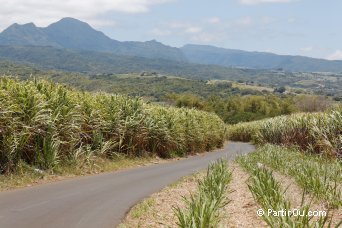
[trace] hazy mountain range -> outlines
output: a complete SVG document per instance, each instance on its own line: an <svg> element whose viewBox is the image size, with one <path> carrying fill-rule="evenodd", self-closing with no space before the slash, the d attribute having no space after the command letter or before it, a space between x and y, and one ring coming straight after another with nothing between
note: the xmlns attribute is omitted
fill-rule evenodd
<svg viewBox="0 0 342 228"><path fill-rule="evenodd" d="M118 55L129 55L146 57L151 58L162 58L182 61L186 60L183 54L179 49L164 45L156 41L140 42L121 42L111 39L99 31L95 30L86 23L72 18L65 18L44 28L37 27L32 23L22 25L14 24L3 31L0 35L0 45L18 45L25 46L29 45L34 46L50 46L58 48L63 48L81 50L88 50L93 51L114 53Z"/></svg>
<svg viewBox="0 0 342 228"><path fill-rule="evenodd" d="M208 68L208 65L218 65L224 67L252 68L253 69L282 69L288 71L307 71L342 72L342 61L331 61L300 56L278 55L270 53L260 52L251 52L213 47L214 46L194 45L186 45L180 48L168 46L154 40L145 42L121 42L110 38L103 33L94 29L86 23L72 18L65 18L44 28L37 27L32 23L22 25L14 24L3 31L0 35L0 58L37 64L52 68L64 69L71 70L75 68L82 71L88 71L91 65L106 67L116 62L113 66L120 64L132 65L132 71L137 69L139 65L141 70L150 70L163 68L165 73L169 71L165 68L173 67L172 72L177 71L180 75L185 67L189 67L200 66L197 64L203 64L207 65L199 68ZM88 65L88 67L73 66L73 64L78 64L85 61L82 65ZM37 55L43 55L39 59ZM49 57L49 61L43 60ZM164 67L159 65L164 63ZM104 68L103 71L109 71Z"/></svg>

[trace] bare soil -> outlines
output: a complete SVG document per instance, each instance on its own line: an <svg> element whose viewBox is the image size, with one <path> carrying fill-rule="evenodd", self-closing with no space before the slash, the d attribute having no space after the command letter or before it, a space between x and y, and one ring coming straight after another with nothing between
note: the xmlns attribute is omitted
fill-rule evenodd
<svg viewBox="0 0 342 228"><path fill-rule="evenodd" d="M281 174L278 172L273 171L273 175L275 179L281 183L284 190L286 190L285 194L288 200L290 200L290 201L292 205L292 209L296 209L297 208L299 209L302 203L303 193L303 189L299 186L297 184L293 178L289 176ZM313 196L308 193L304 193L304 203L307 204L311 205L310 207L310 211L323 211L328 212L329 210L329 219L332 219L331 222L332 227L335 227L341 220L342 222L342 210L338 210L338 209L333 210L328 208L326 202L322 201L313 200ZM313 220L319 219L319 217L315 218L314 216Z"/></svg>
<svg viewBox="0 0 342 228"><path fill-rule="evenodd" d="M261 217L257 216L256 212L260 208L254 200L252 195L246 183L249 177L249 174L236 164L231 164L230 166L233 170L232 180L229 186L229 192L228 196L231 201L224 209L224 217L221 223L221 227L234 227L238 228L242 227L247 228L267 227L267 224L263 221Z"/></svg>
<svg viewBox="0 0 342 228"><path fill-rule="evenodd" d="M151 206L141 213L139 211L144 203L144 201L132 208L121 225L118 227L140 227L142 228L177 227L177 219L174 213L173 208L178 206L182 208L186 205L184 205L183 197L188 197L197 190L197 181L204 177L205 173L198 173L191 176L183 178L178 182L173 185L167 187L158 193L152 194L149 198L144 200L153 202ZM136 214L141 214L137 217Z"/></svg>
<svg viewBox="0 0 342 228"><path fill-rule="evenodd" d="M123 222L120 227L177 227L177 219L173 211L174 206L184 207L183 197L189 197L191 193L196 192L198 179L204 177L205 173L201 173L199 174L185 178L176 184L163 189L161 192L153 194L148 200L153 202L153 205L151 206L139 217L134 216L144 202L137 205L130 211ZM222 214L222 222L220 223L220 227L244 227L249 228L266 227L266 223L261 218L257 216L256 212L259 207L255 202L250 192L246 183L249 175L241 169L238 165L232 164L233 173L232 180L229 186L229 190L228 196L231 201L221 212Z"/></svg>

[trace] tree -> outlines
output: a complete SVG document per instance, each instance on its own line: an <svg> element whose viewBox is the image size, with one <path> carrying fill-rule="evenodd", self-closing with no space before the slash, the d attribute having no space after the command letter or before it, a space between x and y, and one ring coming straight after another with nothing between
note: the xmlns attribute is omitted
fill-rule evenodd
<svg viewBox="0 0 342 228"><path fill-rule="evenodd" d="M274 89L274 92L277 93L281 93L281 94L285 92L286 90L286 89L283 85L282 87L278 87Z"/></svg>

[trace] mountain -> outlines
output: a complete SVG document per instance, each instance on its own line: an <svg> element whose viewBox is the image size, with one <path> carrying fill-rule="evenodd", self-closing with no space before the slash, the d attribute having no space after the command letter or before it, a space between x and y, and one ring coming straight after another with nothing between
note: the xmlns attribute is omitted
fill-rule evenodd
<svg viewBox="0 0 342 228"><path fill-rule="evenodd" d="M64 18L59 21L41 29L47 36L52 42L56 43L61 47L72 49L89 50L93 51L106 52L115 52L120 46L120 42L115 40L111 39L101 32L94 30L91 26L84 22L71 18Z"/></svg>
<svg viewBox="0 0 342 228"><path fill-rule="evenodd" d="M21 25L15 23L3 31L0 35L0 44L5 45L25 45L48 46L52 46L59 47L59 45L49 38L47 34L41 29L37 27L32 23Z"/></svg>
<svg viewBox="0 0 342 228"><path fill-rule="evenodd" d="M110 38L103 33L94 29L88 24L73 18L65 18L44 28L37 27L32 23L22 25L14 24L3 31L0 35L0 45L13 47L50 47L68 50L58 52L68 53L72 50L77 51L90 51L94 56L98 54L94 52L113 54L117 57L122 56L126 61L128 56L148 58L153 62L158 62L158 59L173 61L178 62L182 65L189 63L222 66L220 67L259 69L279 69L292 72L342 72L342 61L332 61L299 56L279 55L263 52L249 52L240 50L228 49L202 45L186 45L181 48L177 48L165 45L155 40L143 42L126 41L122 42ZM16 52L19 60L23 53ZM132 68L134 68L135 63L131 61ZM57 59L56 62L61 62L66 61ZM85 52L82 52L82 58L84 58ZM33 52L39 51L35 48ZM46 48L41 51L45 52ZM68 61L73 62L70 58ZM166 65L168 61L164 61Z"/></svg>
<svg viewBox="0 0 342 228"><path fill-rule="evenodd" d="M342 61L331 61L322 59L318 59L301 56L279 55L263 52L250 52L238 50L220 48L212 46L200 45L194 45L190 44L182 47L181 50L190 62L204 64L212 64L229 67L236 67L260 69L282 69L288 71L307 72L311 72L315 71L320 72L342 72Z"/></svg>
<svg viewBox="0 0 342 228"><path fill-rule="evenodd" d="M3 31L0 35L0 45L8 45L21 46L25 45L38 46L48 46L71 49L113 53L117 55L128 55L152 58L157 58L168 59L176 61L184 61L186 60L182 52L177 48L168 46L156 41L138 42L121 42L110 38L103 33L94 29L86 23L72 18L64 18L59 21L50 25L45 28L41 28L37 27L32 23L22 25L14 24Z"/></svg>

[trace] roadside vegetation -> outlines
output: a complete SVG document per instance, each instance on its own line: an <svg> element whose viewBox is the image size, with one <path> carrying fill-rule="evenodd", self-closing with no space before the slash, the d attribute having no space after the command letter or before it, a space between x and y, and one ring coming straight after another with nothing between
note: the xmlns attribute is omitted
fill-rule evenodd
<svg viewBox="0 0 342 228"><path fill-rule="evenodd" d="M245 156L240 157L236 160L251 176L247 183L256 201L266 211L270 209L277 211L283 209L288 211L294 208L291 202L286 196L287 186L283 186L282 181L292 179L302 192L302 201L299 210L306 215L315 203L323 203L327 215L318 217L302 216L263 216L264 221L271 227L337 227L341 225L342 217L339 211L342 205L342 168L341 164L342 148L342 120L341 107L336 107L325 112L315 113L300 113L263 120L233 125L228 127L228 137L232 140L236 140L248 142L252 141L258 145L257 151ZM281 176L282 180L274 177L274 172Z"/></svg>
<svg viewBox="0 0 342 228"><path fill-rule="evenodd" d="M118 227L123 228L139 227L144 228L172 227L177 227L178 220L175 211L174 211L176 207L185 208L186 203L184 199L185 198L191 197L191 195L196 193L198 189L198 181L203 179L206 175L205 171L200 171L202 172L197 172L189 176L182 177L177 181L159 191L144 199L140 202L131 208L131 209Z"/></svg>
<svg viewBox="0 0 342 228"><path fill-rule="evenodd" d="M179 227L214 227L235 224L251 226L257 224L261 226L278 227L339 227L342 223L341 209L342 205L342 180L341 151L342 141L341 134L342 124L341 107L336 107L327 111L318 113L299 113L251 122L227 126L227 134L229 139L257 143L257 151L237 158L236 163L240 166L235 168L232 172L227 171L234 179L235 188L233 193L229 191L230 181L224 193L238 198L233 200L233 206L226 205L218 208L219 212L224 214L224 218L219 216L211 222L207 222L212 214L209 209L213 208L204 197L206 191L198 190L185 197L185 203L177 206L174 212L177 218ZM251 221L247 224L242 224L238 222L245 210L253 214L248 216ZM295 209L295 214L273 215L282 211L293 211ZM260 208L266 212L260 217L253 217ZM252 203L247 197L251 193ZM267 214L269 210L273 210L271 214ZM205 182L200 181L199 185ZM235 208L241 206L242 209Z"/></svg>
<svg viewBox="0 0 342 228"><path fill-rule="evenodd" d="M184 198L185 202L185 208L176 207L174 210L178 219L177 225L182 228L195 227L217 227L219 223L222 218L220 215L220 210L226 206L229 202L228 197L228 185L231 180L232 174L230 170L229 172L227 161L223 160L220 160L215 163L209 165L206 176L198 182L198 190L188 198Z"/></svg>
<svg viewBox="0 0 342 228"><path fill-rule="evenodd" d="M132 208L123 222L119 227L161 227L221 227L223 220L226 219L226 207L231 203L230 194L231 192L229 187L232 180L232 170L228 165L227 160L218 160L208 166L207 170L196 173L190 176L184 177L175 183L163 189L161 192L155 193Z"/></svg>
<svg viewBox="0 0 342 228"><path fill-rule="evenodd" d="M332 110L320 113L302 113L285 116L282 116L254 122L237 124L228 127L228 135L231 140L248 141L252 141L258 144L272 143L289 147L295 147L301 150L317 154L323 154L332 157L341 158L342 154L342 116L341 107Z"/></svg>
<svg viewBox="0 0 342 228"><path fill-rule="evenodd" d="M144 103L141 99L103 93L87 93L68 88L63 85L37 80L21 82L3 77L0 81L0 172L5 175L16 171L19 164L23 163L41 170L55 170L62 165L91 164L96 167L96 159L100 158L111 159L122 155L132 157L157 155L161 157L184 156L188 154L206 151L223 146L225 134L225 127L222 120L214 114L195 110L181 108L163 107Z"/></svg>
<svg viewBox="0 0 342 228"><path fill-rule="evenodd" d="M62 162L60 163L52 169L44 170L36 168L34 165L29 165L24 162L20 162L14 171L0 176L0 191L10 190L12 189L31 186L39 184L47 183L77 177L75 176L80 176L96 174L103 172L109 172L140 166L164 162L163 160L152 157L130 157L122 155L114 158L95 157L89 162L82 162L72 163Z"/></svg>
<svg viewBox="0 0 342 228"><path fill-rule="evenodd" d="M313 197L317 200L324 200L329 208L342 208L342 167L339 160L326 158L315 155L303 153L295 149L287 149L283 147L269 144L266 145L261 147L256 151L247 156L239 157L238 162L249 171L253 171L260 164L265 166L282 174L287 175L293 178L299 186L303 188L305 192L310 192Z"/></svg>
<svg viewBox="0 0 342 228"><path fill-rule="evenodd" d="M276 212L284 210L288 212L294 209L291 203L285 196L284 190L279 182L273 176L272 171L265 168L252 167L246 160L240 160L240 164L247 169L251 176L249 181L248 186L253 195L253 196L257 203L259 203L264 212L262 217L267 224L271 227L324 227L328 220L328 216L321 216L318 220L311 220L315 217L309 215L310 205L306 205L302 204L300 208L297 208L303 216L294 216L287 213L282 216L275 216L273 213L269 215L268 211L271 210Z"/></svg>

